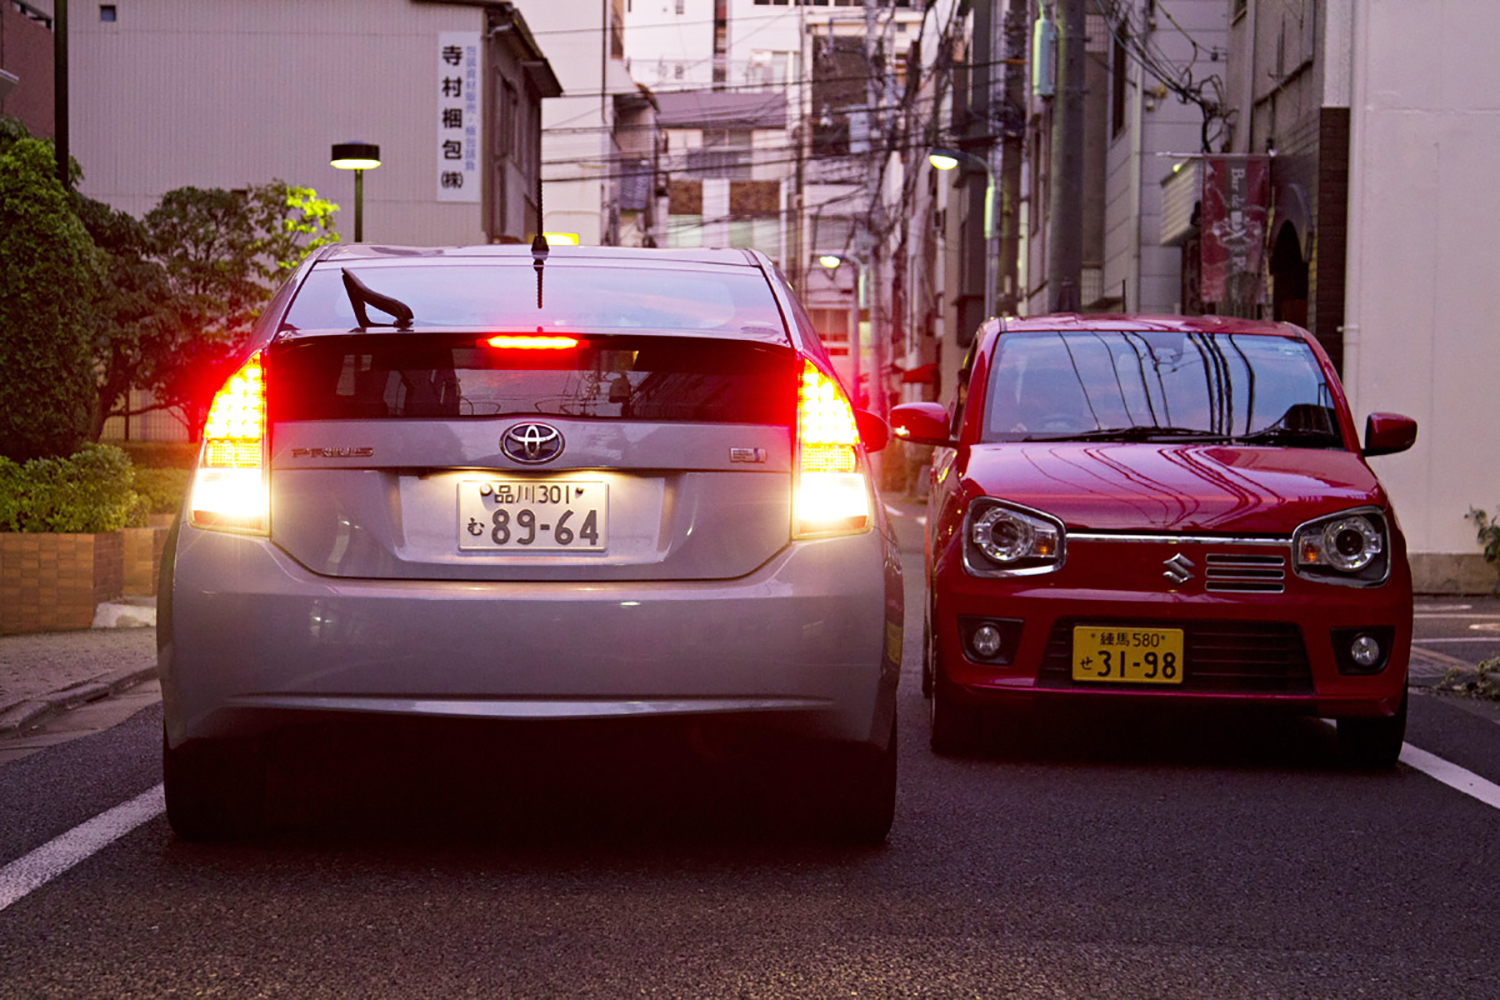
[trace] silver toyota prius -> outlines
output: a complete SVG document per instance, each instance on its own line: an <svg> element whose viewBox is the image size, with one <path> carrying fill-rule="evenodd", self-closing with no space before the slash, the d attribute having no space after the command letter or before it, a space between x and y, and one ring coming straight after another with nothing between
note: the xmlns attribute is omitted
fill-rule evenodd
<svg viewBox="0 0 1500 1000"><path fill-rule="evenodd" d="M235 372L213 396L192 486L164 553L157 639L165 706L164 768L169 821L183 839L223 839L253 830L263 811L267 754L283 734L312 722L434 723L593 720L747 728L805 757L821 784L809 798L845 838L879 843L891 826L895 789L895 707L903 608L899 558L868 464L887 437L882 420L853 406L805 312L774 265L755 251L554 247L538 244L465 248L324 247L267 304Z"/></svg>

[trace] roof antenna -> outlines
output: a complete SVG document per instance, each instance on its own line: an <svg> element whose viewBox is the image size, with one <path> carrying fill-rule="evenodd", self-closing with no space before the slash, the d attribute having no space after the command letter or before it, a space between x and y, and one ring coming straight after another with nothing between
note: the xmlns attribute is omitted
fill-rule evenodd
<svg viewBox="0 0 1500 1000"><path fill-rule="evenodd" d="M543 186L540 171L538 167L537 186L537 229L531 246L531 250L537 281L537 309L543 309L543 270L545 261L550 249L543 230L542 191Z"/></svg>

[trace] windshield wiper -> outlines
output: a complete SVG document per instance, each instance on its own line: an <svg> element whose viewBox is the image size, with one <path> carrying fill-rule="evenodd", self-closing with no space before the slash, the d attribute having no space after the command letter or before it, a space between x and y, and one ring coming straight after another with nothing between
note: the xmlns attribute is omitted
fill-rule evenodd
<svg viewBox="0 0 1500 1000"><path fill-rule="evenodd" d="M1229 440L1227 435L1199 429L1168 426L1135 425L1130 427L1102 428L1093 430L1041 435L1029 435L1020 440L1031 442L1062 441L1074 440L1085 441L1114 441L1137 442L1160 440L1219 442Z"/></svg>
<svg viewBox="0 0 1500 1000"><path fill-rule="evenodd" d="M1235 443L1255 444L1277 442L1302 443L1306 446L1341 447L1343 442L1335 432L1325 429L1270 426L1256 432L1233 438Z"/></svg>

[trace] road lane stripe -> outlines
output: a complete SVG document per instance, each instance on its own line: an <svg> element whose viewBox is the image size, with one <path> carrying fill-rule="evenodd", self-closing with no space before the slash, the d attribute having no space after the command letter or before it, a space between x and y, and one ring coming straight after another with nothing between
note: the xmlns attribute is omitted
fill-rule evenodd
<svg viewBox="0 0 1500 1000"><path fill-rule="evenodd" d="M1472 635L1473 636L1450 637L1416 638L1412 640L1414 644L1449 643L1479 643L1500 641L1500 636Z"/></svg>
<svg viewBox="0 0 1500 1000"><path fill-rule="evenodd" d="M164 785L158 784L142 794L86 821L0 869L0 912L164 811Z"/></svg>
<svg viewBox="0 0 1500 1000"><path fill-rule="evenodd" d="M1500 809L1500 786L1493 783L1459 766L1405 742L1400 755L1400 761L1459 791L1471 796L1493 808Z"/></svg>

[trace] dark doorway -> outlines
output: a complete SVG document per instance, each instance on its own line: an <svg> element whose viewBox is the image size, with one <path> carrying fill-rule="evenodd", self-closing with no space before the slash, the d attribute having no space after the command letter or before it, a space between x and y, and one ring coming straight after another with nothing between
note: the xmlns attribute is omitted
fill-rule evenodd
<svg viewBox="0 0 1500 1000"><path fill-rule="evenodd" d="M1306 328L1308 320L1308 266L1302 255L1301 244L1294 227L1289 223L1281 226L1274 245L1270 266L1273 288L1273 319L1292 323Z"/></svg>

